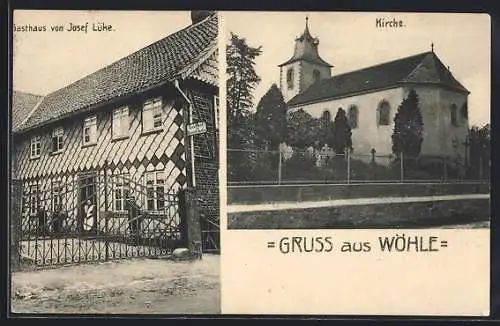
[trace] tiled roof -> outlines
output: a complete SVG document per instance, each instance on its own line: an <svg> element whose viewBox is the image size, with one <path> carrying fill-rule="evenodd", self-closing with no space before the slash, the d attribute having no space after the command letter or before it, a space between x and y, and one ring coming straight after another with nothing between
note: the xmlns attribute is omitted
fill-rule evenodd
<svg viewBox="0 0 500 326"><path fill-rule="evenodd" d="M33 94L24 92L17 91L13 91L12 98L12 130L16 132L22 123L28 116L39 102L40 102L43 96Z"/></svg>
<svg viewBox="0 0 500 326"><path fill-rule="evenodd" d="M303 92L297 95L288 102L288 106L296 106L305 104L315 102L350 96L360 93L374 91L390 87L414 83L423 84L441 85L461 92L468 93L468 90L456 80L436 55L433 51L423 53L370 67L346 73L321 80L312 85Z"/></svg>
<svg viewBox="0 0 500 326"><path fill-rule="evenodd" d="M19 129L24 130L65 117L84 109L96 106L103 102L149 88L161 83L179 78L187 78L186 72L193 71L216 51L217 47L218 21L217 15L214 14L198 23L189 26L162 39L101 69L67 86L47 95L29 118Z"/></svg>

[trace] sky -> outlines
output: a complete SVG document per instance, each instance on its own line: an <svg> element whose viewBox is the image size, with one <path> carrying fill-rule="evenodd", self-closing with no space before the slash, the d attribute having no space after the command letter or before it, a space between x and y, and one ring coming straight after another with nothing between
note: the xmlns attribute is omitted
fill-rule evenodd
<svg viewBox="0 0 500 326"><path fill-rule="evenodd" d="M123 11L41 11L15 10L13 20L13 24L17 26L29 25L46 26L46 32L13 32L13 89L41 95L45 95L69 84L150 44L167 36L191 24L190 11L167 12ZM89 25L87 33L66 31L58 32L51 31L50 27L54 25L85 24L87 21ZM93 32L89 30L93 23L103 23L112 25L113 31L105 32Z"/></svg>
<svg viewBox="0 0 500 326"><path fill-rule="evenodd" d="M322 58L333 65L332 75L339 74L431 50L431 43L434 43L434 51L444 64L449 66L451 72L471 93L469 97L469 115L470 125L482 125L490 121L490 17L485 14L447 14L388 13L319 12L227 12L224 17L227 39L231 31L246 39L250 46L262 46L263 54L256 59L256 71L262 80L254 93L255 105L273 83L279 84L279 65L292 57L295 38L304 32L306 15L309 19L309 29L313 37L319 37L319 53ZM377 18L403 20L404 28L376 28L375 23Z"/></svg>

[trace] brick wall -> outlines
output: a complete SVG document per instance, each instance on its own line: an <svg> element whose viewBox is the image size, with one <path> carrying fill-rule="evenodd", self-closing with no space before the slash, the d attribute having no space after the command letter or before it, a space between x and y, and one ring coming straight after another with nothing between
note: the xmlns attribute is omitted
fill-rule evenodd
<svg viewBox="0 0 500 326"><path fill-rule="evenodd" d="M218 223L219 219L219 198L218 175L219 160L218 159L218 130L215 125L214 102L214 93L209 90L192 91L193 109L193 122L205 121L207 128L207 133L194 136L196 189L198 200L200 214L206 218Z"/></svg>

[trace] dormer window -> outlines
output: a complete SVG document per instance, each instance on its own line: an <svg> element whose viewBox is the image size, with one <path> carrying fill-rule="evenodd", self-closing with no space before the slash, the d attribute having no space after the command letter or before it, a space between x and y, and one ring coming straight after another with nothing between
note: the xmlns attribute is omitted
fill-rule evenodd
<svg viewBox="0 0 500 326"><path fill-rule="evenodd" d="M64 147L64 129L61 127L57 127L59 128L54 129L52 135L52 153L61 153Z"/></svg>
<svg viewBox="0 0 500 326"><path fill-rule="evenodd" d="M41 153L41 136L34 136L31 138L30 149L30 158L32 159L39 158Z"/></svg>
<svg viewBox="0 0 500 326"><path fill-rule="evenodd" d="M289 68L287 71L286 79L287 77L287 83L288 89L293 89L294 80L294 73L293 68Z"/></svg>
<svg viewBox="0 0 500 326"><path fill-rule="evenodd" d="M143 132L148 132L152 131L161 130L163 124L162 113L162 103L161 96L147 101L143 105L142 117L143 119L142 124L143 128Z"/></svg>

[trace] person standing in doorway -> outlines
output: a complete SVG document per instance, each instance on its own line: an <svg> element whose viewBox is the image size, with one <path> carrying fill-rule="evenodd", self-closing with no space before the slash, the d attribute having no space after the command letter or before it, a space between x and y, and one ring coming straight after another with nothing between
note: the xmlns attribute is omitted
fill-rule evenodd
<svg viewBox="0 0 500 326"><path fill-rule="evenodd" d="M89 198L86 203L84 207L85 216L84 219L84 231L87 233L93 233L95 230L95 206Z"/></svg>

